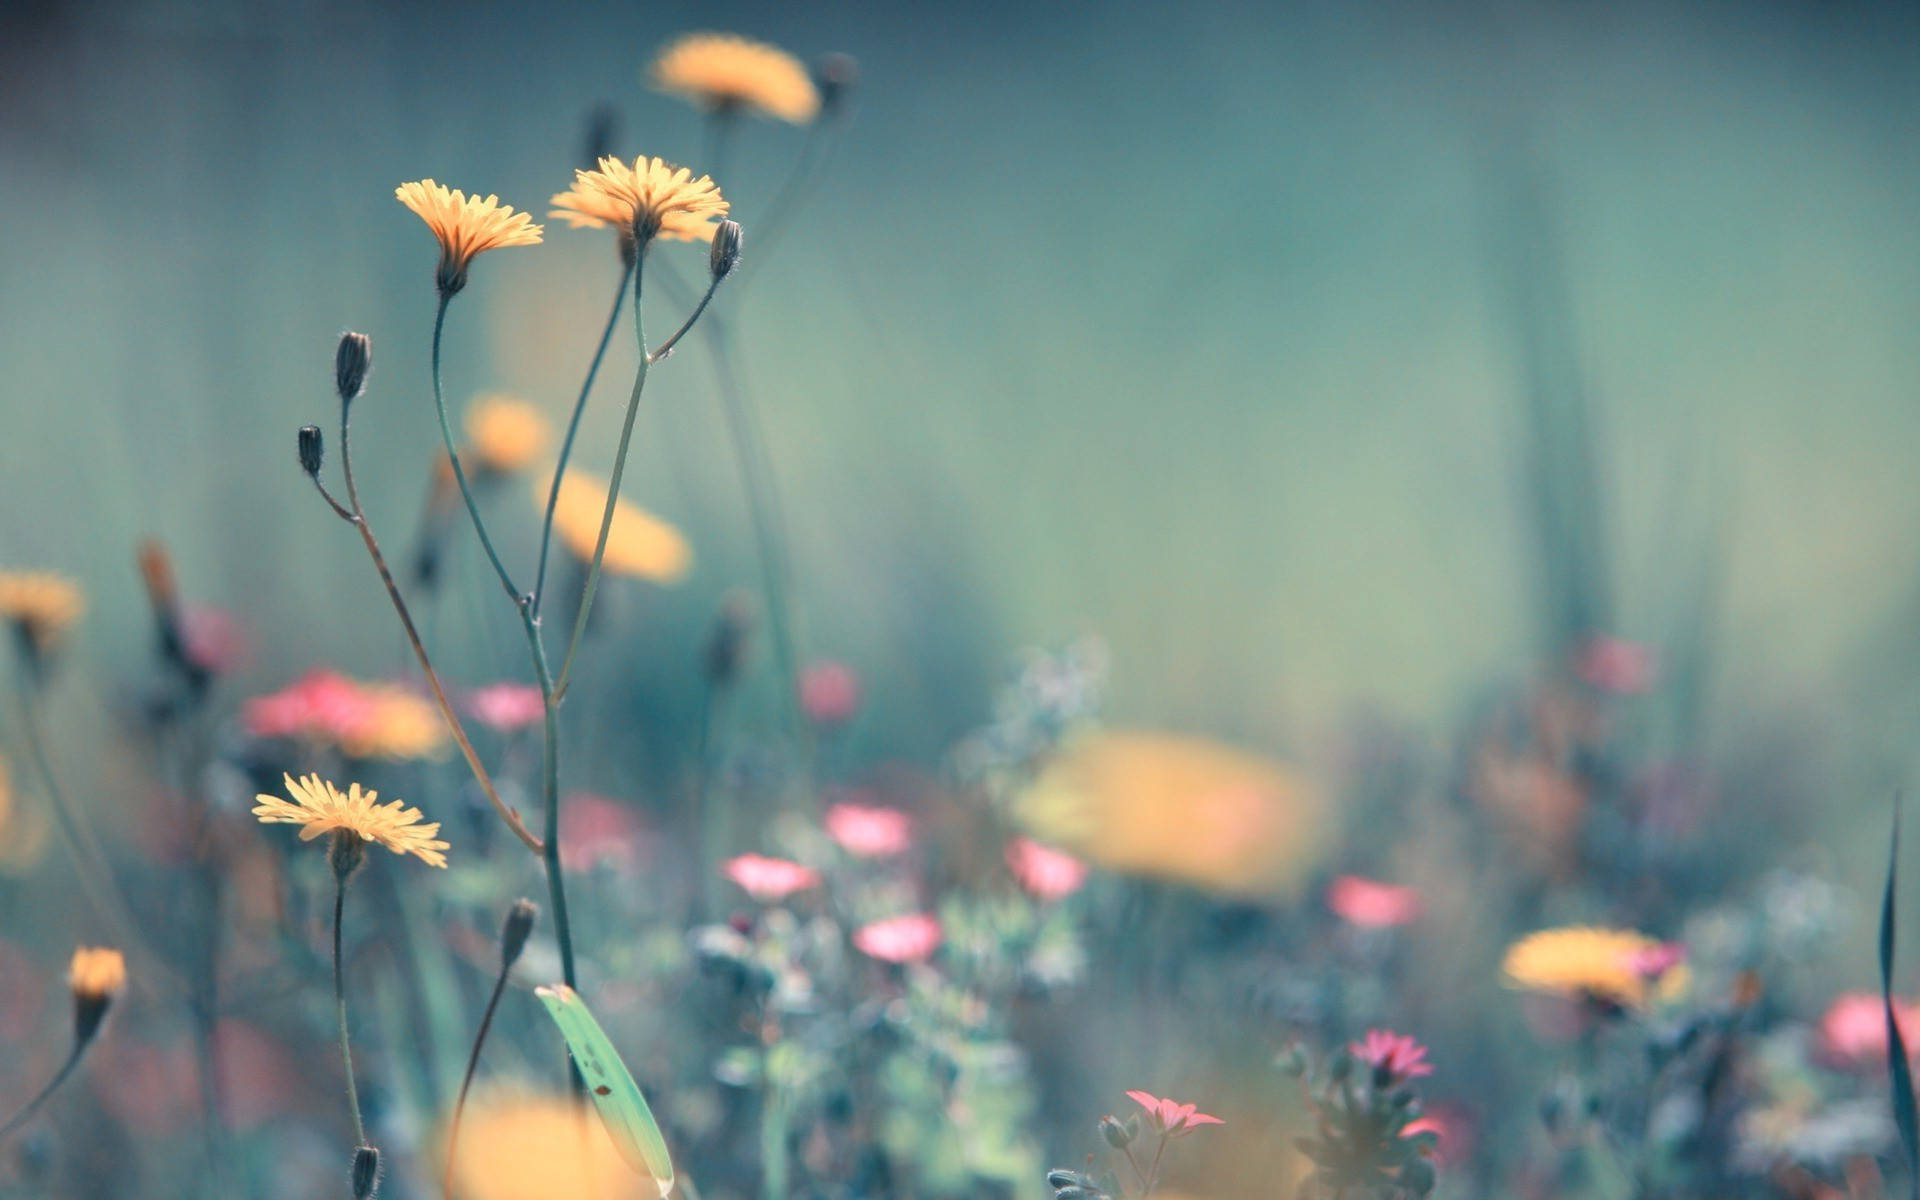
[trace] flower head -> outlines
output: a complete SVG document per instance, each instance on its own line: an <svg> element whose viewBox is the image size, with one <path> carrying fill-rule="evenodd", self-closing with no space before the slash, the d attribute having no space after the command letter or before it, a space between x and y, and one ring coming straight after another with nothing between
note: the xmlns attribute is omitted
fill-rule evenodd
<svg viewBox="0 0 1920 1200"><path fill-rule="evenodd" d="M464 421L470 453L482 468L501 473L510 473L527 468L545 452L552 436L552 426L539 408L523 400L503 394L490 394L478 398L467 410Z"/></svg>
<svg viewBox="0 0 1920 1200"><path fill-rule="evenodd" d="M744 107L797 125L811 121L820 109L820 96L808 71L798 59L779 48L733 35L695 32L679 38L660 53L650 68L651 84L658 90L683 97L706 111Z"/></svg>
<svg viewBox="0 0 1920 1200"><path fill-rule="evenodd" d="M311 774L297 781L289 774L282 778L292 801L268 794L257 794L253 813L262 823L289 823L301 825L300 839L304 842L335 831L384 846L398 855L412 854L432 866L445 868L448 843L436 839L441 825L436 822L421 823L422 813L398 800L376 805L378 794L353 783L344 795L331 783Z"/></svg>
<svg viewBox="0 0 1920 1200"><path fill-rule="evenodd" d="M532 223L531 214L500 205L495 195L469 197L458 189L451 190L430 179L401 184L396 190L396 197L425 221L440 244L442 252L436 282L442 294L450 296L465 287L468 268L473 257L488 250L502 247L540 244L544 227Z"/></svg>
<svg viewBox="0 0 1920 1200"><path fill-rule="evenodd" d="M1025 837L1016 837L1009 840L1005 849L1005 857L1020 885L1036 898L1048 901L1060 899L1078 890L1084 883L1088 873L1087 865L1079 859Z"/></svg>
<svg viewBox="0 0 1920 1200"><path fill-rule="evenodd" d="M943 931L939 921L933 916L916 913L881 920L862 926L853 935L854 946L862 952L881 961L898 964L926 961L942 942Z"/></svg>
<svg viewBox="0 0 1920 1200"><path fill-rule="evenodd" d="M904 852L912 841L912 821L906 813L894 808L842 802L832 805L823 816L827 834L848 853L861 858L889 857Z"/></svg>
<svg viewBox="0 0 1920 1200"><path fill-rule="evenodd" d="M693 177L689 169L672 165L662 158L641 156L631 164L614 157L601 158L595 170L576 170L573 187L552 197L550 217L565 220L574 228L611 227L643 244L655 237L710 242L716 227L712 219L727 216L729 205L710 176Z"/></svg>
<svg viewBox="0 0 1920 1200"><path fill-rule="evenodd" d="M467 707L474 717L497 732L506 733L520 730L543 720L545 712L544 700L539 688L529 685L502 682L477 689L468 696Z"/></svg>
<svg viewBox="0 0 1920 1200"><path fill-rule="evenodd" d="M1410 1035L1396 1034L1388 1030L1372 1029L1367 1032L1364 1041L1350 1044L1349 1049L1359 1060L1374 1068L1375 1072L1389 1080L1405 1080L1432 1075L1433 1067L1427 1060L1427 1049Z"/></svg>
<svg viewBox="0 0 1920 1200"><path fill-rule="evenodd" d="M691 567L692 552L684 538L674 526L622 499L617 502L603 560L604 570L665 584L679 583ZM598 538L607 494L607 482L574 470L563 479L554 513L554 528L561 541L582 561L591 561ZM544 508L547 497L547 484L536 484L535 502Z"/></svg>
<svg viewBox="0 0 1920 1200"><path fill-rule="evenodd" d="M85 607L85 597L79 586L67 577L52 572L30 571L0 571L0 618L10 622L40 651L50 650L81 616Z"/></svg>
<svg viewBox="0 0 1920 1200"><path fill-rule="evenodd" d="M800 706L809 719L820 725L839 725L851 719L857 712L861 696L859 678L850 666L834 661L822 661L809 664L801 671L798 686Z"/></svg>
<svg viewBox="0 0 1920 1200"><path fill-rule="evenodd" d="M1200 1126L1225 1124L1221 1118L1198 1112L1195 1104L1180 1104L1170 1099L1158 1098L1144 1091L1130 1090L1125 1094L1145 1109L1149 1120L1158 1133L1170 1136L1184 1136Z"/></svg>
<svg viewBox="0 0 1920 1200"><path fill-rule="evenodd" d="M1650 955L1664 944L1637 932L1591 927L1565 927L1534 932L1510 946L1503 961L1502 973L1508 986L1531 991L1595 999L1629 1008L1642 1008L1650 998L1649 982L1660 981L1663 994L1683 981L1684 971L1669 963L1650 975L1647 968L1657 965Z"/></svg>
<svg viewBox="0 0 1920 1200"><path fill-rule="evenodd" d="M745 854L728 861L722 869L725 876L740 886L754 899L764 902L777 902L794 893L818 885L820 878L817 872L796 862L755 854Z"/></svg>
<svg viewBox="0 0 1920 1200"><path fill-rule="evenodd" d="M1864 992L1849 992L1836 997L1819 1020L1818 1045L1822 1058L1834 1065L1878 1070L1886 1067L1888 1038L1885 1008L1880 995ZM1911 1056L1920 1052L1920 1006L1896 997L1893 1001L1895 1018Z"/></svg>
<svg viewBox="0 0 1920 1200"><path fill-rule="evenodd" d="M109 999L125 986L126 970L123 954L117 949L82 947L77 947L70 961L68 976L69 986L75 996L97 1000Z"/></svg>
<svg viewBox="0 0 1920 1200"><path fill-rule="evenodd" d="M467 1200L546 1200L556 1196L592 1198L596 1200L640 1200L659 1196L653 1183L630 1168L598 1119L582 1120L579 1110L567 1098L504 1090L477 1094L466 1108L453 1167L454 1194Z"/></svg>
<svg viewBox="0 0 1920 1200"><path fill-rule="evenodd" d="M1342 875L1333 881L1326 894L1327 906L1337 915L1353 925L1368 928L1394 927L1411 923L1423 913L1424 904L1417 890L1352 875Z"/></svg>

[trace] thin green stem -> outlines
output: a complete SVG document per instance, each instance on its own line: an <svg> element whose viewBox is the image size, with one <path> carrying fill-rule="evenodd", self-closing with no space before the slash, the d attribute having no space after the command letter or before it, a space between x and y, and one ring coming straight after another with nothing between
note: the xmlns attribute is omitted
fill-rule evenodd
<svg viewBox="0 0 1920 1200"><path fill-rule="evenodd" d="M1169 1139L1169 1135L1162 1133L1149 1169L1148 1175L1143 1194L1143 1199L1151 1196L1157 1184L1161 1159Z"/></svg>
<svg viewBox="0 0 1920 1200"><path fill-rule="evenodd" d="M78 1041L61 1067L52 1078L26 1105L4 1124L0 1126L0 1138L6 1137L28 1121L76 1069L82 1058L88 1041Z"/></svg>
<svg viewBox="0 0 1920 1200"><path fill-rule="evenodd" d="M544 514L532 604L534 615L538 617L542 603L556 507L564 476L589 396L618 320L626 293L627 281L636 267L627 264L623 270L613 303L572 412L554 471Z"/></svg>
<svg viewBox="0 0 1920 1200"><path fill-rule="evenodd" d="M439 425L455 478L479 539L505 591L517 603L521 602L521 596L496 550L488 533L466 475L452 432L444 399L441 374L441 358L444 323L454 293L441 291L432 336L431 369L433 393Z"/></svg>
<svg viewBox="0 0 1920 1200"><path fill-rule="evenodd" d="M708 288L691 314L673 334L658 348L647 356L650 364L659 362L671 354L675 346L700 318L706 310L724 276L711 276Z"/></svg>
<svg viewBox="0 0 1920 1200"><path fill-rule="evenodd" d="M334 986L339 1026L340 1043L343 1059L348 1099L354 1127L356 1147L368 1145L358 1097L349 1036L342 957L342 918L348 875L336 872L336 895L333 916L332 959Z"/></svg>
<svg viewBox="0 0 1920 1200"><path fill-rule="evenodd" d="M558 698L545 648L530 606L523 604L519 610L543 701L543 759L542 788L545 805L545 832L541 857L546 878L563 980L571 988L577 988L576 966L563 872L559 854L560 841L559 830L560 804L558 770ZM569 1086L576 1100L584 1098L584 1080L569 1055Z"/></svg>
<svg viewBox="0 0 1920 1200"><path fill-rule="evenodd" d="M510 974L511 963L503 963L484 1011L461 1084L450 1124L443 1182L443 1195L446 1200L451 1200L459 1132L466 1102L477 1068L481 1053Z"/></svg>

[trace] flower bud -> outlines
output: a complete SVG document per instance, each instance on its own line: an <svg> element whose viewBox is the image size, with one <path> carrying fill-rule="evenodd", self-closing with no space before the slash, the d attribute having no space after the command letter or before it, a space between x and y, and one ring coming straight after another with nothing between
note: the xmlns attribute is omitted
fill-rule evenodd
<svg viewBox="0 0 1920 1200"><path fill-rule="evenodd" d="M336 352L336 389L342 404L349 404L362 393L370 366L370 340L366 335L350 331L342 334Z"/></svg>
<svg viewBox="0 0 1920 1200"><path fill-rule="evenodd" d="M501 936L502 970L509 970L520 957L537 918L538 907L527 898L520 898L512 905L503 924Z"/></svg>
<svg viewBox="0 0 1920 1200"><path fill-rule="evenodd" d="M68 976L69 988L74 1005L75 1045L84 1046L96 1034L113 1000L124 987L126 975L123 955L115 949L78 947L72 956Z"/></svg>
<svg viewBox="0 0 1920 1200"><path fill-rule="evenodd" d="M724 597L708 636L703 655L703 666L708 682L716 688L726 688L737 678L744 658L753 624L752 606L742 594L735 592Z"/></svg>
<svg viewBox="0 0 1920 1200"><path fill-rule="evenodd" d="M314 425L307 425L300 428L298 435L298 460L303 471L310 476L317 476L322 467L324 459L324 436L321 429Z"/></svg>
<svg viewBox="0 0 1920 1200"><path fill-rule="evenodd" d="M722 219L719 223L712 238L710 249L710 271L714 280L724 279L737 265L741 256L743 244L743 230L739 223L729 219Z"/></svg>
<svg viewBox="0 0 1920 1200"><path fill-rule="evenodd" d="M377 1194L380 1172L380 1154L377 1148L369 1146L356 1147L351 1172L351 1187L354 1200L370 1200Z"/></svg>
<svg viewBox="0 0 1920 1200"><path fill-rule="evenodd" d="M1099 1131L1106 1142L1115 1149L1123 1149L1133 1141L1133 1136L1128 1127L1112 1115L1102 1116L1099 1122Z"/></svg>
<svg viewBox="0 0 1920 1200"><path fill-rule="evenodd" d="M821 56L815 64L815 81L821 95L822 111L829 115L837 114L858 81L858 65L853 56L835 51Z"/></svg>

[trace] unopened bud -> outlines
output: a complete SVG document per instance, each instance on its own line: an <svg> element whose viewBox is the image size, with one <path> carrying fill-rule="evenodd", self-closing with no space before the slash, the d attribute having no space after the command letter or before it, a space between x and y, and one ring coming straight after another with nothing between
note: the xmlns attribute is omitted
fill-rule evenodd
<svg viewBox="0 0 1920 1200"><path fill-rule="evenodd" d="M84 1047L96 1034L112 1002L125 985L126 975L124 957L117 949L78 947L72 956L68 976L69 988L74 1005L75 1045Z"/></svg>
<svg viewBox="0 0 1920 1200"><path fill-rule="evenodd" d="M369 1200L377 1194L380 1174L380 1153L376 1147L360 1146L355 1150L351 1173L352 1197L356 1200Z"/></svg>
<svg viewBox="0 0 1920 1200"><path fill-rule="evenodd" d="M504 922L501 935L502 972L511 968L521 955L536 921L539 908L527 898L520 898L512 905Z"/></svg>
<svg viewBox="0 0 1920 1200"><path fill-rule="evenodd" d="M835 115L847 100L858 81L858 65L853 56L835 51L821 56L815 64L815 80L821 95L822 110L829 115Z"/></svg>
<svg viewBox="0 0 1920 1200"><path fill-rule="evenodd" d="M716 688L728 687L737 677L744 659L753 624L752 608L746 597L736 591L724 597L704 648L703 664L708 682Z"/></svg>
<svg viewBox="0 0 1920 1200"><path fill-rule="evenodd" d="M724 279L739 263L743 246L743 230L739 223L729 219L724 219L719 222L712 239L710 249L710 273L715 280Z"/></svg>
<svg viewBox="0 0 1920 1200"><path fill-rule="evenodd" d="M593 108L587 118L585 137L583 142L585 166L590 170L597 167L601 159L612 156L620 120L618 111L611 103L603 102Z"/></svg>
<svg viewBox="0 0 1920 1200"><path fill-rule="evenodd" d="M298 460L303 471L310 476L317 476L321 469L324 461L324 436L321 429L314 425L307 425L300 428L298 435Z"/></svg>
<svg viewBox="0 0 1920 1200"><path fill-rule="evenodd" d="M342 334L336 352L336 391L342 403L349 404L363 392L370 365L370 340L366 335L350 331Z"/></svg>
<svg viewBox="0 0 1920 1200"><path fill-rule="evenodd" d="M1102 1116L1099 1122L1099 1131L1106 1142L1115 1149L1123 1149L1131 1143L1133 1135L1126 1125L1112 1115Z"/></svg>

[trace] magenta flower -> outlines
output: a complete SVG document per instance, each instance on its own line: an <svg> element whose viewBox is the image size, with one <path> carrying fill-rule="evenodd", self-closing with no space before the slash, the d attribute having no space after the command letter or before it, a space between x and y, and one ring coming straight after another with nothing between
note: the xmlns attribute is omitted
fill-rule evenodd
<svg viewBox="0 0 1920 1200"><path fill-rule="evenodd" d="M544 717L544 703L540 690L534 686L503 682L477 689L468 696L467 708L475 718L501 734L513 732L542 721Z"/></svg>
<svg viewBox="0 0 1920 1200"><path fill-rule="evenodd" d="M1632 952L1628 957L1628 967L1635 974L1649 981L1657 980L1686 959L1686 948L1682 943L1664 942Z"/></svg>
<svg viewBox="0 0 1920 1200"><path fill-rule="evenodd" d="M859 707L861 692L858 677L850 667L836 661L822 661L808 665L802 670L798 687L800 707L811 720L820 725L839 725L851 719Z"/></svg>
<svg viewBox="0 0 1920 1200"><path fill-rule="evenodd" d="M912 821L907 814L897 809L881 806L867 806L845 802L832 805L824 816L825 829L829 836L847 852L861 858L889 857L904 852L912 841Z"/></svg>
<svg viewBox="0 0 1920 1200"><path fill-rule="evenodd" d="M1886 1065L1888 1038L1885 1012L1880 995L1864 992L1848 992L1837 997L1819 1020L1818 1045L1824 1059L1837 1066L1879 1069ZM1911 1057L1920 1052L1920 1007L1896 997L1893 1002L1896 1021Z"/></svg>
<svg viewBox="0 0 1920 1200"><path fill-rule="evenodd" d="M1130 1090L1125 1094L1145 1109L1155 1130L1164 1136L1184 1136L1200 1126L1225 1124L1221 1118L1198 1112L1195 1104L1180 1104L1170 1099L1158 1098L1144 1091Z"/></svg>
<svg viewBox="0 0 1920 1200"><path fill-rule="evenodd" d="M640 820L630 806L610 798L580 791L566 796L560 811L559 853L562 864L567 870L589 870L604 865L620 871L631 871L639 867L644 833Z"/></svg>
<svg viewBox="0 0 1920 1200"><path fill-rule="evenodd" d="M1349 1050L1359 1059L1394 1081L1423 1077L1433 1074L1433 1066L1426 1061L1427 1049L1412 1036L1397 1034L1387 1030L1374 1029L1368 1031L1363 1042L1350 1043Z"/></svg>
<svg viewBox="0 0 1920 1200"><path fill-rule="evenodd" d="M853 934L853 943L857 949L875 959L896 964L921 962L931 957L942 941L943 931L939 921L930 915L916 913L881 920L863 926Z"/></svg>
<svg viewBox="0 0 1920 1200"><path fill-rule="evenodd" d="M1036 898L1045 901L1057 900L1075 892L1083 885L1088 873L1087 865L1074 857L1024 837L1015 837L1008 842L1005 851L1006 859L1020 885Z"/></svg>
<svg viewBox="0 0 1920 1200"><path fill-rule="evenodd" d="M1412 888L1385 883L1354 875L1343 875L1336 878L1327 889L1326 902L1330 910L1347 922L1363 928L1384 928L1405 925L1417 920L1424 912L1424 902L1419 892Z"/></svg>
<svg viewBox="0 0 1920 1200"><path fill-rule="evenodd" d="M798 891L818 885L820 878L817 872L796 862L751 853L736 857L724 864L723 873L755 899L764 902L777 902Z"/></svg>

